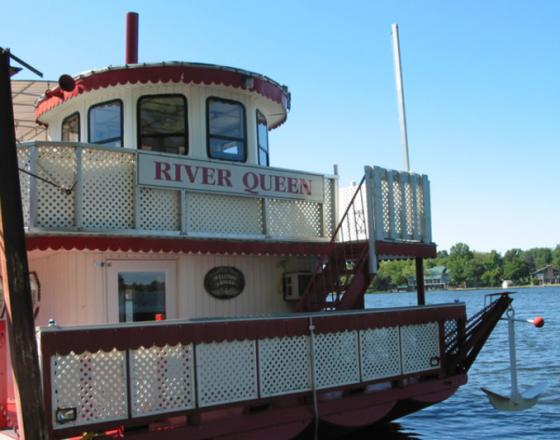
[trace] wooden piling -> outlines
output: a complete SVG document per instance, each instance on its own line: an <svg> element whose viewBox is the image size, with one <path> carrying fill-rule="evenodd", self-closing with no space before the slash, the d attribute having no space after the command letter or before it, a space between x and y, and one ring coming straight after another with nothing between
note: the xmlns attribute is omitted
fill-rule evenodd
<svg viewBox="0 0 560 440"><path fill-rule="evenodd" d="M35 335L31 295L21 199L10 78L10 50L0 48L0 237L0 259L10 351L16 391L16 400L18 411L18 433L20 439L48 439L45 421L37 346Z"/></svg>
<svg viewBox="0 0 560 440"><path fill-rule="evenodd" d="M417 297L417 301L418 305L425 305L425 292L424 277L423 258L419 257L415 257L416 269L416 277Z"/></svg>

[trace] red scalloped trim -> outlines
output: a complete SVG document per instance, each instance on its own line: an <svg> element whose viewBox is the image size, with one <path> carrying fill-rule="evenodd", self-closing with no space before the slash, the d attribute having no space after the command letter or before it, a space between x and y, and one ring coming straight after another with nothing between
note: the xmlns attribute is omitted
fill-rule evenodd
<svg viewBox="0 0 560 440"><path fill-rule="evenodd" d="M213 240L182 238L125 237L117 236L76 236L68 235L60 236L48 235L42 236L34 235L26 237L26 246L28 251L37 250L91 250L102 251L188 253L217 254L274 255L292 255L315 256L325 255L329 250L328 243L267 242L253 241Z"/></svg>
<svg viewBox="0 0 560 440"><path fill-rule="evenodd" d="M79 77L76 81L76 86L72 92L65 92L57 88L47 93L43 99L38 102L34 115L39 118L42 114L82 93L112 86L128 84L166 83L173 82L173 83L218 84L242 89L246 89L245 82L248 74L208 67L184 66L170 65L168 66L154 66L128 67L92 73L87 76ZM253 77L253 88L248 90L253 91L282 105L286 111L289 105L289 94L278 85L259 77ZM281 125L286 120L286 114L275 126Z"/></svg>
<svg viewBox="0 0 560 440"><path fill-rule="evenodd" d="M32 235L26 237L26 246L28 251L37 250L80 250L150 252L219 254L275 255L323 256L332 252L332 244L324 242L314 243L286 242L239 241L214 239L166 238L144 237L65 235L61 236L49 235ZM376 241L377 254L381 259L402 258L436 258L436 244L406 243ZM337 246L345 246L341 243Z"/></svg>

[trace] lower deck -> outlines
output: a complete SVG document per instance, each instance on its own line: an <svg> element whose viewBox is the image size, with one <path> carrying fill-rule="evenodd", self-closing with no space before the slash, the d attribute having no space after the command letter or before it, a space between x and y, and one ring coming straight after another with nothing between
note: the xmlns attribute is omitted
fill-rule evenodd
<svg viewBox="0 0 560 440"><path fill-rule="evenodd" d="M286 438L286 430L303 430L321 412L322 420L353 425L359 422L342 421L337 409L340 403L358 395L370 396L353 404L365 409L382 396L383 404L370 414L369 420L397 405L385 402L398 389L437 379L447 395L457 389L443 384L441 353L446 323L456 329L464 322L464 307L453 305L435 308L293 314L298 299L287 296L286 278L291 279L291 291L301 293L306 281L328 248L327 244L293 243L262 244L250 242L103 237L83 235L27 236L28 254L35 322L42 329L39 336L45 401L52 437L63 438L85 432L120 430L188 429L190 436L205 438L218 431L214 420L220 419L221 435L259 428L273 414L283 420L280 438ZM10 355L4 338L0 362L0 426L5 429L16 426L15 388L11 379ZM379 255L422 255L433 252L434 246L378 244ZM411 365L406 364L420 337L423 351ZM240 415L251 416L238 428Z"/></svg>
<svg viewBox="0 0 560 440"><path fill-rule="evenodd" d="M333 241L327 244L291 243L219 242L184 239L98 237L78 235L27 236L29 264L35 287L35 320L41 328L38 336L45 412L51 438L65 438L86 433L116 432L126 436L188 438L290 438L317 425L351 429L401 416L445 399L467 380L464 371L448 368L449 345L460 340L466 321L464 304L373 310L358 310L293 313L314 269L325 267L335 276L335 285L345 279L364 281L352 294L362 297L369 283L367 241ZM420 259L435 254L434 244L374 241L378 259L403 257ZM5 412L4 429L15 426L14 397L8 354L5 350L1 398ZM321 296L331 288L326 276L313 278ZM359 250L360 266L351 263ZM348 271L360 267L362 278ZM338 297L349 298L349 288Z"/></svg>
<svg viewBox="0 0 560 440"><path fill-rule="evenodd" d="M447 375L445 371L445 338L465 324L464 304L362 311L271 316L264 318L213 319L188 321L172 320L161 322L78 327L49 327L41 329L40 340L45 401L49 425L55 437L62 438L87 431L94 432L114 429L154 431L174 428L201 438L240 435L243 431L270 432L271 424L282 432L281 438L288 438L307 427L314 418L340 427L353 428L367 425L386 417L398 404L429 405L449 397L467 379L464 374Z"/></svg>

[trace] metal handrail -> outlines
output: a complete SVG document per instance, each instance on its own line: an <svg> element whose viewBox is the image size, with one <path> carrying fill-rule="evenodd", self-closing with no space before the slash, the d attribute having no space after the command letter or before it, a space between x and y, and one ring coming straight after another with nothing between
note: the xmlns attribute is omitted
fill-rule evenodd
<svg viewBox="0 0 560 440"><path fill-rule="evenodd" d="M362 205L362 213L365 209L362 192L366 178L364 174L331 237L328 248L328 253L319 260L315 267L310 280L297 307L297 311L304 311L315 310L323 308L325 300L329 293L334 293L335 298L333 302L335 306L340 303L345 288L349 285L351 273L345 273L348 269L347 264L348 258L355 255L355 245L358 240L358 229L355 203L359 194ZM326 274L328 275L327 286L320 286L321 279ZM321 294L320 290L324 290L328 286L328 290L322 299L318 298ZM351 209L354 214L354 225L349 221ZM344 231L346 227L348 236L345 241ZM359 252L359 257L363 259L363 252ZM351 240L353 235L356 240Z"/></svg>
<svg viewBox="0 0 560 440"><path fill-rule="evenodd" d="M511 303L512 300L505 291L496 299L469 318L463 325L463 327L458 327L456 331L457 334L455 338L451 338L455 331L451 331L445 335L445 342L444 351L449 357L448 361L451 369L456 367L468 370L476 358L483 345L501 316Z"/></svg>

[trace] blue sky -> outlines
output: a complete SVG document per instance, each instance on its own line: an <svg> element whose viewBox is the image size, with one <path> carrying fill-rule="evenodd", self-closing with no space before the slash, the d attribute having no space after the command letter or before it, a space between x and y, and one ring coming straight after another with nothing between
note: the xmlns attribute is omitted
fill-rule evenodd
<svg viewBox="0 0 560 440"><path fill-rule="evenodd" d="M555 245L560 242L559 149L560 53L560 2L550 1L276 1L98 1L32 1L3 3L2 15L10 19L0 27L0 44L43 71L48 79L124 62L125 12L134 10L140 14L140 62L180 60L221 64L257 71L289 86L292 96L292 108L287 123L271 133L271 162L275 166L329 173L338 163L342 185L361 178L364 164L403 169L394 81L390 27L393 22L399 23L408 121L411 168L430 176L432 188L433 237L442 250L461 240L480 251ZM32 77L28 72L18 78Z"/></svg>

